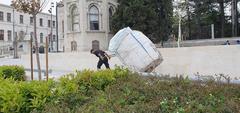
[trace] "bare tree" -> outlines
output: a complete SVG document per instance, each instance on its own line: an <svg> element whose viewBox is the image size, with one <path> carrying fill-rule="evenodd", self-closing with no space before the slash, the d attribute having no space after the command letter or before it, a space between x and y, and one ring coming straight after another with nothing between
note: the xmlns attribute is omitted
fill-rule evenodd
<svg viewBox="0 0 240 113"><path fill-rule="evenodd" d="M237 13L238 15L237 8L237 4L238 0L232 0L232 35L233 37L237 36L238 26L238 18Z"/></svg>
<svg viewBox="0 0 240 113"><path fill-rule="evenodd" d="M220 0L218 1L220 8L220 13L221 27L221 36L223 39L224 35L224 31L225 19L224 5L224 0Z"/></svg>
<svg viewBox="0 0 240 113"><path fill-rule="evenodd" d="M39 80L43 79L41 77L41 68L39 56L39 49L37 37L36 21L36 17L38 13L42 12L43 8L45 8L48 2L48 0L12 0L12 4L11 5L18 11L22 12L27 13L33 16L34 24L34 31L35 47L35 51L37 63L38 69L38 74Z"/></svg>

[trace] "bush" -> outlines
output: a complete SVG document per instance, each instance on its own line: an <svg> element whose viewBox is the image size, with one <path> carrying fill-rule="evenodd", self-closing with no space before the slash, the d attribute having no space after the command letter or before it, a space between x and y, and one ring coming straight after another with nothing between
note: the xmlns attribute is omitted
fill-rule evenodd
<svg viewBox="0 0 240 113"><path fill-rule="evenodd" d="M0 77L2 77L6 79L7 78L13 78L14 80L23 81L25 80L25 71L23 67L19 66L0 66Z"/></svg>
<svg viewBox="0 0 240 113"><path fill-rule="evenodd" d="M165 78L150 76L143 76L130 72L127 69L117 68L113 70L90 71L90 70L78 71L75 73L64 76L57 81L33 81L29 82L19 81L15 81L12 79L6 79L0 78L0 113L4 112L8 113L12 112L19 113L27 113L31 112L35 113L105 113L133 113L131 112L144 113L148 112L157 113L210 113L236 113L240 112L240 85L236 84L221 84L212 82L200 82L192 81L186 78Z"/></svg>

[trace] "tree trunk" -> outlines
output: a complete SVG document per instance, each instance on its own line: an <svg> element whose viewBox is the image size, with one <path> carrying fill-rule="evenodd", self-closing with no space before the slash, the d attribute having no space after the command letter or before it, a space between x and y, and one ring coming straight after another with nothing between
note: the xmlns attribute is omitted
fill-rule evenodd
<svg viewBox="0 0 240 113"><path fill-rule="evenodd" d="M224 6L224 0L220 0L219 2L220 8L220 13L221 27L221 38L224 38L224 31L225 19Z"/></svg>
<svg viewBox="0 0 240 113"><path fill-rule="evenodd" d="M196 10L195 8L196 12L196 21L197 29L197 33L195 34L197 34L196 38L199 39L203 38L202 37L202 28L200 18L202 17L200 8L201 4L200 1L196 1Z"/></svg>
<svg viewBox="0 0 240 113"><path fill-rule="evenodd" d="M38 71L38 77L40 81L42 79L41 74L41 68L39 56L39 49L37 37L37 32L36 25L37 27L36 20L36 14L33 15L34 23L34 32L35 46L35 51L37 63Z"/></svg>
<svg viewBox="0 0 240 113"><path fill-rule="evenodd" d="M190 11L189 4L189 0L185 0L187 9L188 25L188 36L189 34L188 39L192 40L190 39L192 39L191 36L191 22Z"/></svg>
<svg viewBox="0 0 240 113"><path fill-rule="evenodd" d="M237 36L237 26L238 22L236 21L238 21L237 14L237 0L232 0L232 36L235 37Z"/></svg>

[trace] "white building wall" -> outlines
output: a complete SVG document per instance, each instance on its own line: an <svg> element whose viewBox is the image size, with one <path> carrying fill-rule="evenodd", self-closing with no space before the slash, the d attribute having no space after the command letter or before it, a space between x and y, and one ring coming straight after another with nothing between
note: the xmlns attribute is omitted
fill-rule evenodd
<svg viewBox="0 0 240 113"><path fill-rule="evenodd" d="M65 29L64 27L65 35L64 44L66 52L71 52L71 42L76 40L77 44L77 51L89 51L92 47L92 41L97 40L100 42L100 49L107 49L111 34L109 32L109 7L112 6L116 9L117 5L117 1L115 0L64 0L64 13ZM94 31L90 30L89 19L88 12L89 14L89 8L91 4L94 4L99 10L99 30ZM69 28L71 21L69 16L70 14L70 9L72 5L76 5L79 13L79 31L71 31Z"/></svg>
<svg viewBox="0 0 240 113"><path fill-rule="evenodd" d="M65 27L64 24L65 23L64 18L64 8L62 7L58 7L58 13L57 11L58 15L58 34L59 38L58 36L59 40L59 51L64 51L64 40L65 36L64 31L65 30L64 27Z"/></svg>
<svg viewBox="0 0 240 113"><path fill-rule="evenodd" d="M0 41L0 46L1 46L7 43L10 44L14 43L13 42L13 35L14 37L13 30L13 21L15 24L14 23L15 29L15 33L16 31L18 35L20 31L24 31L25 34L24 41L25 42L30 40L30 33L34 31L33 26L33 24L30 24L30 17L32 17L31 15L18 12L14 11L14 18L13 15L13 10L11 6L0 4L0 11L2 11L4 16L4 20L2 21L0 21L0 30L4 30L4 41ZM48 20L51 20L51 15L49 14L43 13L39 13L37 16L37 36L40 46L45 46L45 38L51 33L51 29L52 28L48 27ZM53 35L57 36L56 35L56 28L55 30L56 24L56 16L53 15L52 18L53 21L55 21L55 27L53 27ZM10 41L8 40L8 36L7 32L8 30L12 31L12 37ZM7 22L7 13L11 13L11 22ZM40 33L43 33L43 43L40 43ZM23 24L20 23L20 15L23 15ZM43 20L43 26L40 26L40 18L44 19ZM26 46L30 46L28 45L23 45ZM55 44L54 46L56 46ZM26 48L25 46L24 48Z"/></svg>

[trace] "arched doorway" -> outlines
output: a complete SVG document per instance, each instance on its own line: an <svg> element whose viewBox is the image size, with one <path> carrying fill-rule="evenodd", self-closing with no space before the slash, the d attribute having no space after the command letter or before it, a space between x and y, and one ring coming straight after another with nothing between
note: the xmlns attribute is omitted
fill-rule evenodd
<svg viewBox="0 0 240 113"><path fill-rule="evenodd" d="M100 44L98 40L94 40L93 42L92 40L92 49L97 50L101 49L100 48Z"/></svg>
<svg viewBox="0 0 240 113"><path fill-rule="evenodd" d="M72 41L71 44L71 51L77 51L77 42L76 41Z"/></svg>

